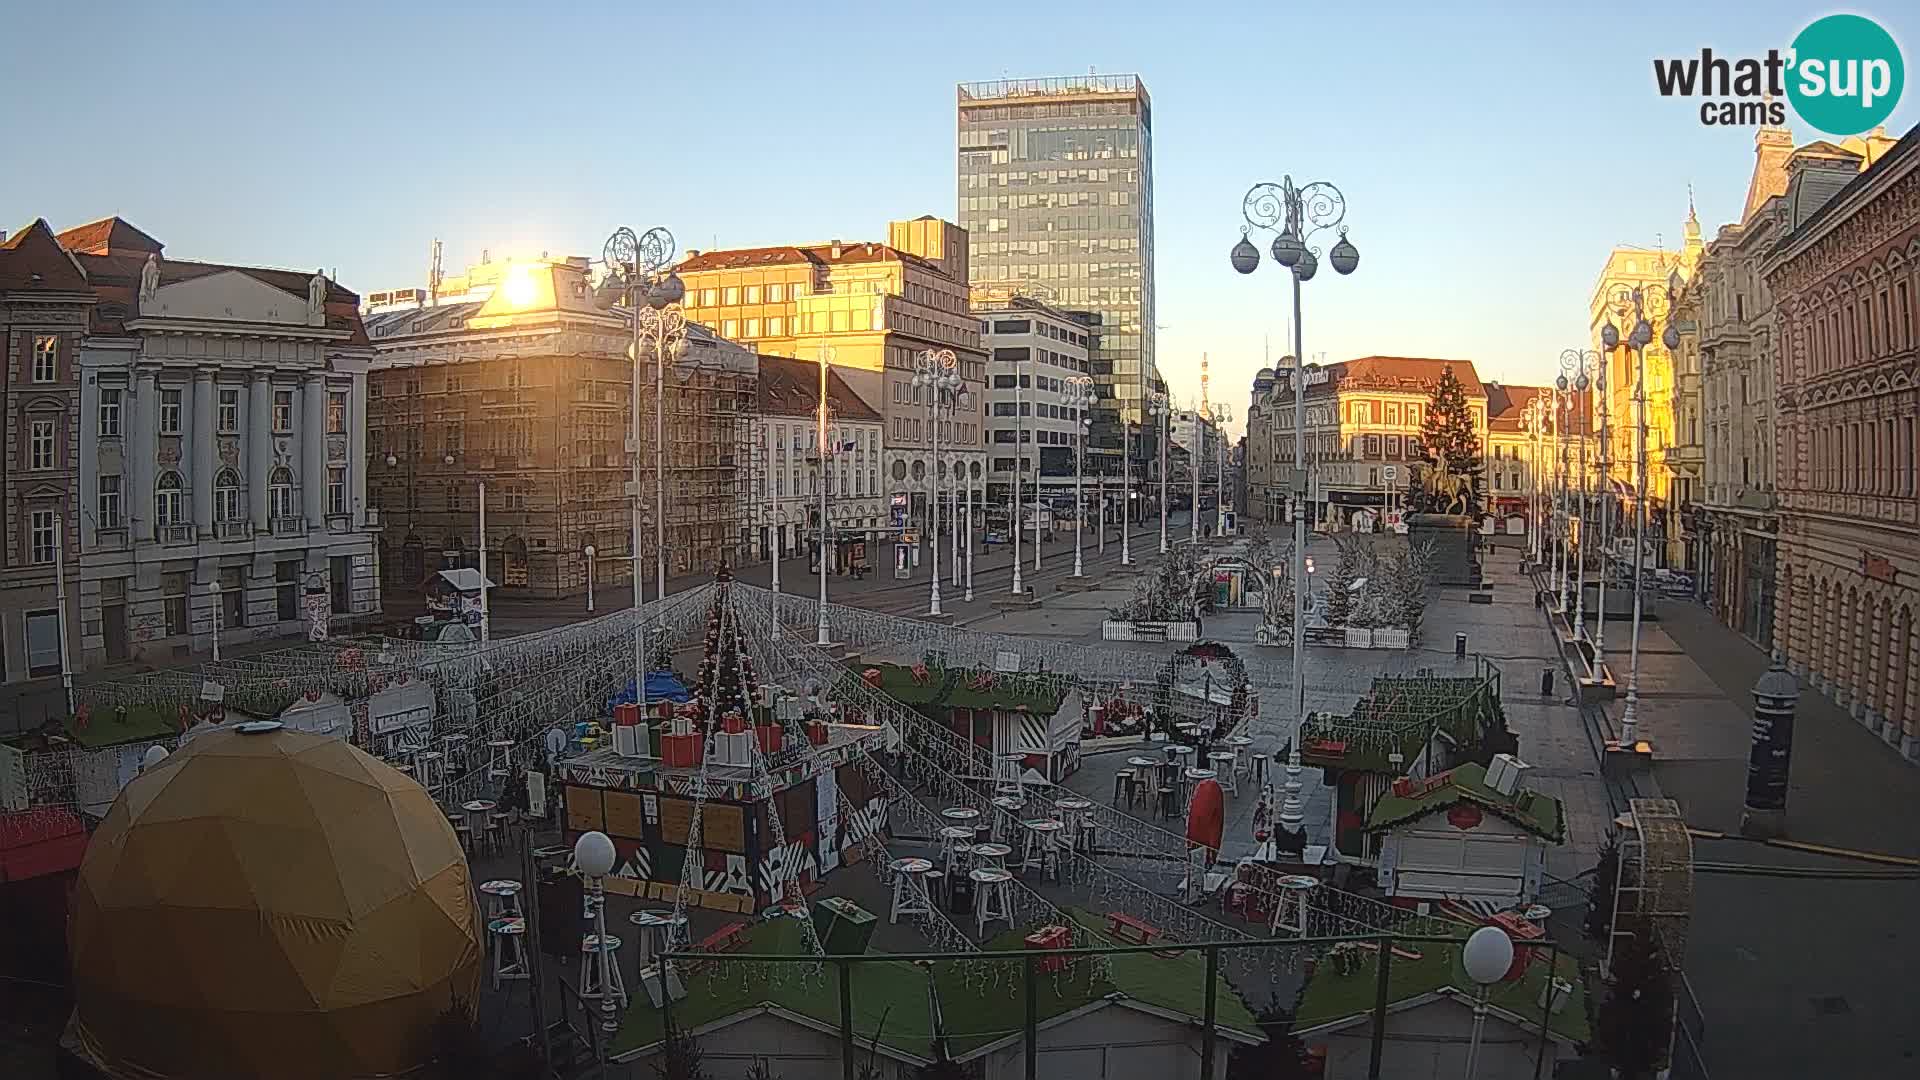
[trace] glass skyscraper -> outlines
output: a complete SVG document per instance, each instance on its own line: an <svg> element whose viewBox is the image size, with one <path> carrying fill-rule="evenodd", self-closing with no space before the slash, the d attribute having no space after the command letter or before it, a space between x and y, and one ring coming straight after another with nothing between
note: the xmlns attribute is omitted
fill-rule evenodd
<svg viewBox="0 0 1920 1080"><path fill-rule="evenodd" d="M1160 387L1154 356L1154 308L1151 108L1147 89L1137 76L1091 76L968 83L958 87L958 219L970 232L970 278L974 287L997 293L1025 293L1062 309L1094 312L1099 318L1090 368L1101 398L1089 439L1089 470L1118 472L1122 417L1139 426L1143 392ZM1136 427L1135 457L1145 455Z"/></svg>

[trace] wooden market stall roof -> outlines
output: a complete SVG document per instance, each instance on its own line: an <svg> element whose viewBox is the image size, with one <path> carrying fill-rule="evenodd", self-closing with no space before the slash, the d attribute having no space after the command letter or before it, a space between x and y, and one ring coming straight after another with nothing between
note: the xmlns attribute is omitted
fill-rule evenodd
<svg viewBox="0 0 1920 1080"><path fill-rule="evenodd" d="M1564 841L1566 832L1565 809L1559 798L1522 788L1510 795L1499 792L1485 783L1486 768L1475 762L1468 762L1435 776L1413 782L1413 793L1403 796L1389 792L1374 805L1365 829L1372 833L1465 803L1478 807L1555 844Z"/></svg>
<svg viewBox="0 0 1920 1080"><path fill-rule="evenodd" d="M880 690L904 704L915 707L984 709L1026 712L1049 717L1059 711L1066 695L1049 680L976 668L949 668L876 663L862 665L862 671L879 671Z"/></svg>
<svg viewBox="0 0 1920 1080"><path fill-rule="evenodd" d="M1205 1016L1205 960L1199 952L1168 957L1138 952L1108 955L1105 976L1040 977L1036 982L1037 1014L1041 1023L1105 999L1128 1000L1196 1022ZM709 964L685 981L686 997L673 1003L673 1022L688 1032L755 1008L771 1006L837 1030L840 1021L838 998L799 977L803 968L790 964L768 965L741 978L737 960ZM928 988L929 970L904 960L850 964L855 1037L862 1046L874 1043L912 1060L931 1061L936 1034ZM956 962L934 962L931 973L949 1053L959 1061L1020 1031L1021 997L1004 986L969 986ZM627 1013L611 1048L616 1058L657 1044L663 1036L661 1013L641 995ZM746 932L744 947L734 954L798 954L804 949L798 924L789 918L759 922ZM1246 1042L1263 1041L1260 1025L1223 977L1216 986L1216 1024L1222 1032ZM1020 951L1027 930L1009 931L982 945L985 951ZM1090 913L1068 910L1068 917L1089 927L1102 921ZM1095 945L1117 944L1092 930Z"/></svg>
<svg viewBox="0 0 1920 1080"><path fill-rule="evenodd" d="M1367 1018L1375 1004L1377 989L1377 959L1368 949L1355 970L1343 975L1335 964L1321 959L1303 990L1296 1016L1295 1031L1303 1035ZM1460 946L1442 942L1426 942L1398 946L1388 971L1388 1009L1446 994L1470 1003L1478 988L1467 976L1459 959ZM1547 951L1543 949L1518 980L1494 984L1489 995L1489 1005L1537 1031L1542 1012L1539 1002L1547 976ZM1576 958L1562 952L1553 973L1572 987L1559 1011L1552 1014L1549 1029L1556 1035L1579 1044L1591 1040L1584 984Z"/></svg>

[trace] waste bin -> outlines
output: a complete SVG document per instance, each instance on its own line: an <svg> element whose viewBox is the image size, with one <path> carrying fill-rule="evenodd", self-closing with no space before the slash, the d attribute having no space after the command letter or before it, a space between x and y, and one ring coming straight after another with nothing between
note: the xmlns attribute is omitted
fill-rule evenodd
<svg viewBox="0 0 1920 1080"><path fill-rule="evenodd" d="M1464 659L1466 654L1467 642L1467 635L1463 632L1456 632L1454 642L1454 651L1456 659Z"/></svg>
<svg viewBox="0 0 1920 1080"><path fill-rule="evenodd" d="M1542 696L1550 696L1553 694L1554 674L1552 668L1542 669L1541 678L1541 691Z"/></svg>

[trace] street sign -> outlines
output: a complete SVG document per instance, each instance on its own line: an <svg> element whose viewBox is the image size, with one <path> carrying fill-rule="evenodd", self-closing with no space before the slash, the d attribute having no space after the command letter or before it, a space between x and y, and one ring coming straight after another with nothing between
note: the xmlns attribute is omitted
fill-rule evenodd
<svg viewBox="0 0 1920 1080"><path fill-rule="evenodd" d="M1391 484L1397 480L1397 465L1389 464L1384 467L1383 474L1386 481Z"/></svg>

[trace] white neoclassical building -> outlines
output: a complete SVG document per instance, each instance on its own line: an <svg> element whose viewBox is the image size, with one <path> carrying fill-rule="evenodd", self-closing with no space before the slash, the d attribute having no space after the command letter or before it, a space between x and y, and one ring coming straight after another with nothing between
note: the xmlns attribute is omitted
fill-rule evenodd
<svg viewBox="0 0 1920 1080"><path fill-rule="evenodd" d="M358 297L319 274L165 259L160 242L116 218L60 233L60 242L77 258L97 299L81 352L80 434L81 642L86 666L122 660L166 661L209 649L217 615L224 645L327 629L335 634L380 612L373 519L365 498L366 370L372 351L357 311Z"/></svg>

